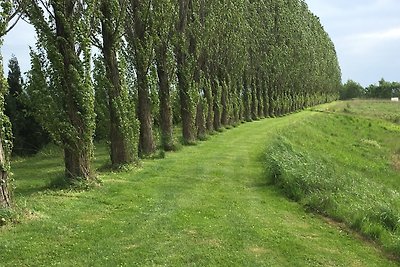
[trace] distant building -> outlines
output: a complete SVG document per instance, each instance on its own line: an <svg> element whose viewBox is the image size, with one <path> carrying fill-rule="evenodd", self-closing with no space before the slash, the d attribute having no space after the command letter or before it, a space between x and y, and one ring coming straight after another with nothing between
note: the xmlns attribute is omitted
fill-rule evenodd
<svg viewBox="0 0 400 267"><path fill-rule="evenodd" d="M393 97L395 98L391 98L391 101L398 102L399 102L399 98L397 97Z"/></svg>

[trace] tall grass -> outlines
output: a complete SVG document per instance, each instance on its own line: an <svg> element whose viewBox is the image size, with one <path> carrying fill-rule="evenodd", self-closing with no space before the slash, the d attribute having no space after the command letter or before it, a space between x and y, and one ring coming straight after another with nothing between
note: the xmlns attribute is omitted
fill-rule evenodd
<svg viewBox="0 0 400 267"><path fill-rule="evenodd" d="M271 143L265 154L265 166L269 182L278 186L286 196L301 203L308 210L322 214L344 223L369 238L377 241L388 251L400 258L400 174L391 163L391 155L396 152L400 144L399 131L388 129L390 125L386 122L359 117L355 115L319 113L312 117L307 121L284 131Z"/></svg>

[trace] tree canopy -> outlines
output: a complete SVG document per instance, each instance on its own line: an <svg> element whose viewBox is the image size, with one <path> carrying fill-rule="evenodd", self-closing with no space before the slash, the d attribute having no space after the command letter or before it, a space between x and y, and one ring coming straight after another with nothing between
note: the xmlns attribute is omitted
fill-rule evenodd
<svg viewBox="0 0 400 267"><path fill-rule="evenodd" d="M283 115L313 105L337 99L341 85L341 74L334 45L317 17L311 13L304 0L180 0L108 1L72 0L54 1L18 0L18 12L35 27L38 43L31 53L32 68L28 76L25 91L32 104L33 114L54 141L64 149L66 177L73 179L90 180L92 176L91 159L95 134L110 141L110 158L112 165L136 163L138 157L152 156L157 149L168 150L174 149L176 140L173 129L173 123L182 129L182 143L190 144L221 128L266 117ZM94 61L91 49L94 45L100 49L101 55ZM11 1L1 1L7 8Z"/></svg>

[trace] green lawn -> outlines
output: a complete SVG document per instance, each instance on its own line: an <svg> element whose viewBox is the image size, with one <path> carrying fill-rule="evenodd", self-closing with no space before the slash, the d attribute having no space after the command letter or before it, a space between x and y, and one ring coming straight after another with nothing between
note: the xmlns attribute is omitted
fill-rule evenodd
<svg viewBox="0 0 400 267"><path fill-rule="evenodd" d="M290 116L247 123L211 137L206 141L166 155L165 159L144 161L139 169L124 173L101 173L102 186L81 192L48 188L51 180L62 175L61 153L49 150L36 157L16 160L13 165L16 189L15 196L18 206L30 212L19 224L0 228L0 266L156 266L160 265L171 266L397 266L381 250L346 230L315 215L305 212L302 206L286 199L276 187L267 184L263 163L265 150L280 130L290 129L314 116L316 112L302 112ZM96 152L96 166L100 166L107 160L106 149L100 147Z"/></svg>

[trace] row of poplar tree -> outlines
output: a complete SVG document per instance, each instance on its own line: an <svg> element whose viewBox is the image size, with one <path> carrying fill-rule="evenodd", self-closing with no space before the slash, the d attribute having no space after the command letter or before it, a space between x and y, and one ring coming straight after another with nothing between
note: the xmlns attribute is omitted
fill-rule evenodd
<svg viewBox="0 0 400 267"><path fill-rule="evenodd" d="M174 149L173 124L180 123L182 130L183 142L189 144L222 127L269 116L278 116L312 105L337 99L341 83L341 76L334 46L317 17L310 12L304 0L142 0L22 0L10 1L0 0L2 11L0 32L3 36L12 16L20 16L34 26L37 34L37 46L31 52L31 66L25 91L33 105L33 114L37 120L50 135L64 150L65 172L68 178L90 180L93 176L91 158L93 154L93 140L97 126L102 125L108 133L111 163L116 166L136 162L140 156L152 155L156 148L155 131L159 129L162 149L169 150ZM9 170L8 158L11 147L8 120L2 115L2 126L1 139L3 156L1 163L3 174ZM3 111L6 88L2 82L0 107ZM99 56L93 59L93 46L98 48Z"/></svg>

